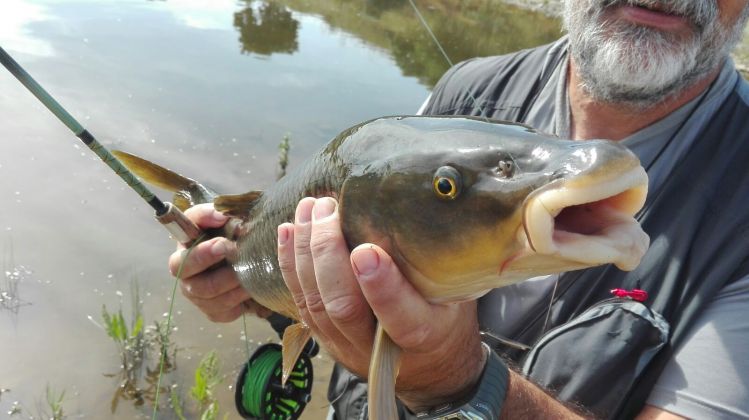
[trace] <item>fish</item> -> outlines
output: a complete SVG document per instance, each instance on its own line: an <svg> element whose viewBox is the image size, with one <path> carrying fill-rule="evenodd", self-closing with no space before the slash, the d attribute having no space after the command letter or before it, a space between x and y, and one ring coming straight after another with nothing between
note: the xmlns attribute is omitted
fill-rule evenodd
<svg viewBox="0 0 749 420"><path fill-rule="evenodd" d="M271 187L236 195L221 195L195 181L131 154L115 152L119 159L145 181L175 193L174 204L181 209L203 202L213 202L216 209L232 217L238 253L227 258L242 284L258 303L297 322L286 328L282 337L284 382L311 334L302 320L281 275L277 259L277 225L293 220L296 205L302 197L336 197L343 232L350 250L362 243L375 243L389 253L401 271L427 301L445 304L477 299L488 291L537 276L613 263L623 271L636 268L649 245L649 238L634 217L643 206L647 195L648 177L636 156L624 146L608 140L571 141L544 134L525 125L470 117L394 116L374 119L348 128ZM395 387L401 350L378 325L369 370L369 419L378 420L396 418Z"/></svg>

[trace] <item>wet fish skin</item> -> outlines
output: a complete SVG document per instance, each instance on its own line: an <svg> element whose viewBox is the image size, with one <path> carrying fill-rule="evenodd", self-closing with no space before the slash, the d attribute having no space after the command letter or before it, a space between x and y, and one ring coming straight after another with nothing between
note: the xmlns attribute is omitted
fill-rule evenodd
<svg viewBox="0 0 749 420"><path fill-rule="evenodd" d="M157 171L157 184L177 192L176 202L184 206L213 201L218 210L243 219L236 238L238 253L228 258L241 282L257 302L294 320L300 317L278 269L276 237L278 225L292 220L297 202L305 196L332 196L338 199L343 231L350 248L366 242L376 243L389 253L406 277L431 302L450 302L476 298L493 288L504 286L530 277L613 262L639 260L647 246L647 238L631 217L643 204L648 180L636 157L624 147L608 141L566 141L539 133L522 125L464 117L386 117L366 122L348 129L266 191L234 196L219 196L198 183L175 174L177 180L164 181L165 173ZM378 329L374 351L369 375L378 381L370 384L371 419L391 418L394 408L394 384L400 351L383 330ZM557 231L554 220L565 211L574 215L600 215L597 219L614 221L616 235ZM284 366L292 366L310 333L303 324L295 324L284 333ZM437 179L448 178L455 182L457 193L454 197L442 196L437 185ZM143 174L143 162L124 162L152 184L154 174ZM584 250L605 243L607 251L590 258ZM594 227L605 231L609 225Z"/></svg>

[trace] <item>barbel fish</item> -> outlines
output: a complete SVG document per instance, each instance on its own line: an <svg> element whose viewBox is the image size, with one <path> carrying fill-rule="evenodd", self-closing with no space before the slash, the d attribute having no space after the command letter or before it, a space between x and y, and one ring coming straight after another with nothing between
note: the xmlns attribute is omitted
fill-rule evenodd
<svg viewBox="0 0 749 420"><path fill-rule="evenodd" d="M402 272L426 299L440 304L478 298L490 290L537 276L612 263L624 271L636 268L650 241L633 216L645 202L648 179L636 156L620 144L604 140L572 141L544 135L524 125L466 117L382 117L348 129L270 188L238 195L220 195L192 180L137 157L120 152L116 155L145 181L175 192L175 205L183 209L201 202L213 202L217 209L240 220L236 238L238 253L229 259L242 284L259 304L299 322L299 313L282 278L277 260L277 225L292 220L297 202L305 196L337 198L344 235L351 249L362 243L376 243L390 254ZM400 350L378 326L369 372L370 420L395 419L395 388ZM298 322L287 328L283 337L284 381L311 333L304 323Z"/></svg>

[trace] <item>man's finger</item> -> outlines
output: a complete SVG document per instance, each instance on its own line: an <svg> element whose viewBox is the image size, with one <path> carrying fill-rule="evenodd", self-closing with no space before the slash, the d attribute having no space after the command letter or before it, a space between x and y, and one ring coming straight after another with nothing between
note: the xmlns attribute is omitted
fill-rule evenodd
<svg viewBox="0 0 749 420"><path fill-rule="evenodd" d="M348 247L342 233L336 200L330 198L320 198L314 203L313 211L310 247L315 262L314 268L318 289L327 315L337 329L341 333L362 352L368 353L371 349L374 332L374 317L364 297L351 268Z"/></svg>
<svg viewBox="0 0 749 420"><path fill-rule="evenodd" d="M298 203L295 214L293 238L293 246L295 262L294 263L297 279L304 298L304 310L308 311L311 318L307 323L313 331L317 331L314 313L319 313L322 305L314 276L314 264L309 246L311 230L311 213L315 200L314 198L308 197L303 199ZM301 307L302 303L300 301L297 307Z"/></svg>
<svg viewBox="0 0 749 420"><path fill-rule="evenodd" d="M223 226L229 218L220 212L216 211L212 203L205 203L196 205L185 210L184 214L199 227L204 228L215 228Z"/></svg>
<svg viewBox="0 0 749 420"><path fill-rule="evenodd" d="M324 341L332 342L341 349L350 345L328 316L317 284L314 261L310 246L311 238L311 229L312 209L317 199L308 197L300 201L296 209L294 228L294 246L296 270L300 285L305 297L306 309L309 313L312 322L308 324L316 336Z"/></svg>
<svg viewBox="0 0 749 420"><path fill-rule="evenodd" d="M209 299L205 299L186 294L187 298L196 305L207 312L214 312L226 310L238 306L247 300L252 298L246 290L240 286L237 287L228 291L221 295Z"/></svg>
<svg viewBox="0 0 749 420"><path fill-rule="evenodd" d="M232 268L227 265L216 269L206 271L196 276L185 278L181 281L183 291L187 297L194 297L204 299L211 299L221 295L240 286L239 281Z"/></svg>
<svg viewBox="0 0 749 420"><path fill-rule="evenodd" d="M190 301L201 309L212 321L223 322L227 322L226 317L220 315L236 314L233 320L247 309L241 304L251 297L243 287L238 287L219 296L209 299L204 299L186 295Z"/></svg>
<svg viewBox="0 0 749 420"><path fill-rule="evenodd" d="M307 309L305 297L297 275L295 258L294 245L295 241L294 236L294 225L290 223L285 223L278 226L278 260L280 269L285 283L291 294L302 321L309 325L315 325Z"/></svg>
<svg viewBox="0 0 749 420"><path fill-rule="evenodd" d="M221 323L225 323L232 322L239 318L243 313L247 312L246 308L241 305L238 305L226 311L211 313L205 313L208 319L213 322Z"/></svg>
<svg viewBox="0 0 749 420"><path fill-rule="evenodd" d="M182 249L175 252L169 257L169 270L175 277L179 273L180 277L184 279L204 271L225 258L228 252L236 247L234 243L225 238L217 237L201 243L195 246L188 254L187 250Z"/></svg>
<svg viewBox="0 0 749 420"><path fill-rule="evenodd" d="M433 336L432 331L435 323L431 322L434 316L432 307L413 287L400 272L388 254L374 244L362 244L353 250L351 256L351 262L363 294L369 303L377 318L394 342L405 349L419 350L432 344L427 341Z"/></svg>

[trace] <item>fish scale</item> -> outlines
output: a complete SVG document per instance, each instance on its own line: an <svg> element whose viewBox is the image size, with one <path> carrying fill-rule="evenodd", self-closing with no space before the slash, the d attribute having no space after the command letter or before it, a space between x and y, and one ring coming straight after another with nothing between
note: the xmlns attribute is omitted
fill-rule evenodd
<svg viewBox="0 0 749 420"><path fill-rule="evenodd" d="M282 278L277 258L277 227L282 223L293 222L296 205L301 198L308 196L316 197L337 196L347 172L343 166L329 164L331 159L326 150L311 160L292 174L279 180L272 190L264 192L259 201L249 214L246 228L249 234L241 236L237 241L238 252L235 258L228 258L238 275L243 287L249 291L255 301L266 307L271 308L289 318L299 320L298 310ZM296 182L297 177L310 180L306 183Z"/></svg>

